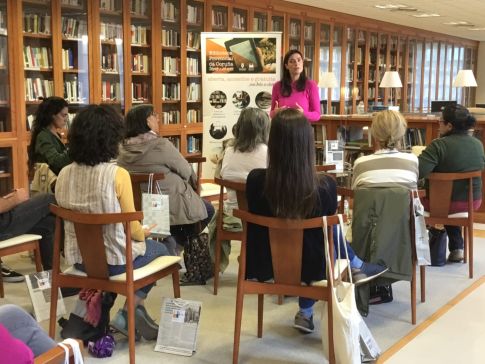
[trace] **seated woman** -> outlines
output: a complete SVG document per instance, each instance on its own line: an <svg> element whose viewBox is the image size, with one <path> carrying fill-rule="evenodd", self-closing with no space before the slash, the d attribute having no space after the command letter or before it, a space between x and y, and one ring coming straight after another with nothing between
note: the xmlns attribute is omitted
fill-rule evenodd
<svg viewBox="0 0 485 364"><path fill-rule="evenodd" d="M34 363L34 358L53 348L57 345L39 325L32 317L31 315L18 306L11 304L5 304L0 307L0 346L2 349L2 358L0 362L5 363Z"/></svg>
<svg viewBox="0 0 485 364"><path fill-rule="evenodd" d="M278 112L272 120L268 144L268 169L253 169L247 177L246 192L249 211L259 215L293 219L302 219L335 214L337 206L336 182L328 176L317 177L315 167L315 154L313 129L303 114L295 109L286 109ZM262 281L271 280L273 273L267 228L249 224L247 236L247 259L246 274L247 278ZM306 283L325 279L325 259L323 241L323 232L321 228L304 230L301 280ZM348 246L349 258L354 279L361 283L368 281L384 273L387 269L383 266L362 262ZM314 328L313 319L313 310L314 300L300 297L299 302L300 308L295 317L294 326L304 332L312 332ZM341 248L344 244L338 244Z"/></svg>
<svg viewBox="0 0 485 364"><path fill-rule="evenodd" d="M107 106L90 105L79 112L75 118L69 132L70 153L73 163L63 168L58 177L55 196L59 206L81 212L100 213L131 212L135 211L129 172L110 161L118 155L119 145L123 137L124 130L122 117L111 108ZM134 242L132 250L134 268L141 268L159 256L168 255L165 245L145 238L150 234L150 229L144 229L137 220L131 223L131 231ZM106 228L104 235L109 275L117 275L126 271L125 240L125 233L121 224ZM146 339L156 339L158 332L158 327L148 315L144 306L144 301L153 285L148 285L135 292L135 316L137 332ZM82 259L77 243L72 223L65 222L65 246L64 250L66 263L83 270ZM127 333L126 301L124 308L118 312L111 325L121 332Z"/></svg>
<svg viewBox="0 0 485 364"><path fill-rule="evenodd" d="M145 104L133 107L127 114L125 120L126 130L123 143L120 148L120 153L117 160L118 165L134 173L164 173L165 178L157 182L162 192L169 195L169 201L171 233L180 245L185 245L187 237L200 232L196 230L199 223L202 231L214 215L214 209L211 203L201 198L196 192L196 176L191 166L169 140L158 136L159 126L159 120L158 115L154 113L152 105Z"/></svg>
<svg viewBox="0 0 485 364"><path fill-rule="evenodd" d="M226 147L224 152L224 156L222 160L221 177L228 180L245 182L248 174L252 170L256 168L265 168L267 165L267 145L269 133L270 121L269 117L267 113L257 108L248 107L242 110L239 116L238 120L233 129L234 139L231 144ZM230 231L242 231L241 220L232 216L232 210L238 207L236 192L229 189L227 192L227 198L224 202L224 211L223 222L225 226L230 227ZM215 257L215 252L217 212L209 224L209 239L211 257L214 263ZM230 241L222 241L222 250L220 268L223 273L229 262L229 256L231 248Z"/></svg>
<svg viewBox="0 0 485 364"><path fill-rule="evenodd" d="M358 158L354 163L352 189L370 187L389 187L402 186L411 189L417 189L418 169L418 159L414 154L400 152L401 142L406 132L407 127L407 123L402 114L397 111L389 111L378 112L373 118L371 128L371 132L374 142L375 151L374 154Z"/></svg>
<svg viewBox="0 0 485 364"><path fill-rule="evenodd" d="M61 97L54 96L44 99L39 105L31 131L31 141L28 148L29 166L32 171L34 163L47 163L52 171L57 175L63 167L71 163L66 147L63 143L56 129L64 128L68 119L68 103Z"/></svg>
<svg viewBox="0 0 485 364"><path fill-rule="evenodd" d="M440 138L433 140L423 151L418 158L419 162L419 178L426 178L431 172L464 172L484 169L485 157L482 143L476 138L469 134L469 130L474 128L476 121L466 108L460 105L446 106L442 113L442 117L439 124ZM448 238L449 255L448 262L461 262L464 258L464 244L460 227L445 225ZM466 180L453 182L452 200L449 213L463 212L468 210L467 200L468 188ZM473 209L477 209L481 206L482 186L482 178L473 178ZM426 208L426 199L423 204Z"/></svg>

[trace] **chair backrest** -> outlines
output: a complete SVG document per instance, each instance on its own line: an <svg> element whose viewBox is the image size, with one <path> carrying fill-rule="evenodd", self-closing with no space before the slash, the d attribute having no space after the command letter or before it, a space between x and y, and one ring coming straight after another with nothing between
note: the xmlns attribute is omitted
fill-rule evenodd
<svg viewBox="0 0 485 364"><path fill-rule="evenodd" d="M196 191L199 196L201 192L201 185L202 167L202 163L206 162L206 158L201 156L187 156L186 158L187 162L192 163L197 163L197 174L196 172L197 180L197 186Z"/></svg>
<svg viewBox="0 0 485 364"><path fill-rule="evenodd" d="M243 221L243 228L247 233L247 223L255 224L264 227L268 229L274 277L274 282L277 284L301 286L302 247L303 243L303 234L305 229L319 228L323 228L323 222L321 217L317 217L303 220L295 220L269 217L253 214L247 211L236 209L232 213ZM331 226L340 223L336 215L327 217L330 256L333 262L333 239ZM244 234L241 249L242 262L245 262L246 250L246 234ZM327 278L333 277L333 270L327 267ZM329 279L328 287L332 286L334 280ZM245 273L245 264L242 268Z"/></svg>
<svg viewBox="0 0 485 364"><path fill-rule="evenodd" d="M141 201L142 199L141 197L143 192L142 187L143 184L148 184L150 173L130 173L130 177L132 185L133 197L134 200L135 210L140 211L142 210L142 205ZM165 178L164 173L153 173L153 180L152 191L149 191L149 193L156 193L156 188L155 181L162 180Z"/></svg>
<svg viewBox="0 0 485 364"><path fill-rule="evenodd" d="M432 173L427 177L429 181L429 193L428 197L429 201L429 208L430 216L444 218L448 216L450 209L453 186L453 181L464 180L468 180L468 212L473 214L473 178L481 177L482 172L478 170L479 171L446 173L437 173L439 172Z"/></svg>
<svg viewBox="0 0 485 364"><path fill-rule="evenodd" d="M336 166L335 164L326 164L324 165L316 165L315 168L317 172L326 172L331 170L335 170Z"/></svg>
<svg viewBox="0 0 485 364"><path fill-rule="evenodd" d="M56 217L55 248L54 259L58 259L58 255L57 250L59 249L62 236L62 227L61 220L73 222L77 241L87 275L94 278L105 279L109 277L107 266L106 251L103 236L103 226L111 224L122 223L124 226L126 237L126 256L127 266L132 265L131 236L130 221L139 221L143 219L143 213L139 211L135 212L121 213L83 213L67 209L51 204L50 209Z"/></svg>
<svg viewBox="0 0 485 364"><path fill-rule="evenodd" d="M220 209L223 203L224 197L224 188L234 190L236 193L238 204L239 209L243 210L247 210L246 189L246 183L239 181L231 181L226 179L214 177L214 182L220 186L219 203Z"/></svg>

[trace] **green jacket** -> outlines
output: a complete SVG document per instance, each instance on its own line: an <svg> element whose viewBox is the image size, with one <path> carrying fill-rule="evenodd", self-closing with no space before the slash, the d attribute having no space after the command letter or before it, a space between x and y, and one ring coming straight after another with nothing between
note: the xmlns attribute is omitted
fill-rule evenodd
<svg viewBox="0 0 485 364"><path fill-rule="evenodd" d="M483 170L485 163L485 157L482 143L478 139L467 134L452 134L433 140L426 148L418 158L419 162L419 178L425 178L432 172L467 172L477 170ZM467 201L468 189L468 182L464 180L453 182L452 201ZM482 189L482 183L481 178L474 178L473 183L473 190L474 200L481 199Z"/></svg>
<svg viewBox="0 0 485 364"><path fill-rule="evenodd" d="M35 150L34 163L47 163L52 171L57 175L59 174L60 170L71 162L67 149L60 139L53 134L47 129L42 129L37 136L35 143Z"/></svg>

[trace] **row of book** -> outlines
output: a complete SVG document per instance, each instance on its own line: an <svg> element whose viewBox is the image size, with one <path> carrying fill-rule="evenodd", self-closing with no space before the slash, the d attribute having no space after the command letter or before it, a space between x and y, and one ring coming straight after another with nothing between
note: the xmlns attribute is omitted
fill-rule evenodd
<svg viewBox="0 0 485 364"><path fill-rule="evenodd" d="M119 54L110 52L109 50L104 48L102 51L101 62L101 67L103 71L108 72L119 72L119 66L118 55Z"/></svg>
<svg viewBox="0 0 485 364"><path fill-rule="evenodd" d="M123 39L123 28L121 24L101 22L100 27L100 36L102 40L110 40Z"/></svg>
<svg viewBox="0 0 485 364"><path fill-rule="evenodd" d="M131 44L134 45L146 45L148 44L147 39L147 33L149 28L147 26L137 25L131 25Z"/></svg>
<svg viewBox="0 0 485 364"><path fill-rule="evenodd" d="M234 13L233 16L233 29L238 30L246 30L246 16L243 14L238 13Z"/></svg>
<svg viewBox="0 0 485 364"><path fill-rule="evenodd" d="M116 81L112 82L114 81L104 80L106 81L102 81L102 101L117 101L121 100L121 90L120 83Z"/></svg>
<svg viewBox="0 0 485 364"><path fill-rule="evenodd" d="M50 48L46 47L32 47L28 45L25 46L23 51L24 55L24 68L52 68L52 53Z"/></svg>
<svg viewBox="0 0 485 364"><path fill-rule="evenodd" d="M294 38L299 37L300 37L300 23L292 22L290 22L289 36Z"/></svg>
<svg viewBox="0 0 485 364"><path fill-rule="evenodd" d="M180 100L180 94L181 96L180 89L180 83L164 83L166 82L162 83L162 99L165 100Z"/></svg>
<svg viewBox="0 0 485 364"><path fill-rule="evenodd" d="M187 152L190 153L197 153L201 151L202 138L195 136L188 136L187 139Z"/></svg>
<svg viewBox="0 0 485 364"><path fill-rule="evenodd" d="M224 11L213 9L211 14L212 16L212 25L217 28L225 28L227 25L227 13Z"/></svg>
<svg viewBox="0 0 485 364"><path fill-rule="evenodd" d="M162 20L165 21L175 22L178 20L179 16L179 11L178 7L176 7L174 3L167 1L163 1L162 6Z"/></svg>
<svg viewBox="0 0 485 364"><path fill-rule="evenodd" d="M162 69L164 73L165 74L169 74L176 75L180 74L180 59L175 57L165 56L164 56L162 61L163 63Z"/></svg>
<svg viewBox="0 0 485 364"><path fill-rule="evenodd" d="M100 0L100 9L104 10L113 11L121 11L122 9L122 2L119 0Z"/></svg>
<svg viewBox="0 0 485 364"><path fill-rule="evenodd" d="M45 79L40 77L32 78L25 78L25 89L26 101L36 101L40 98L44 98L49 97L54 95L54 84L53 80Z"/></svg>
<svg viewBox="0 0 485 364"><path fill-rule="evenodd" d="M81 0L61 0L61 5L66 5L77 6L81 6L82 4L81 5Z"/></svg>
<svg viewBox="0 0 485 364"><path fill-rule="evenodd" d="M7 51L6 40L1 38L0 39L0 67L6 67L8 62L7 61Z"/></svg>
<svg viewBox="0 0 485 364"><path fill-rule="evenodd" d="M188 31L187 34L187 48L196 49L200 49L200 32L194 32Z"/></svg>
<svg viewBox="0 0 485 364"><path fill-rule="evenodd" d="M62 52L62 68L63 70L74 69L76 60L75 60L74 56L75 52L77 54L73 49L69 48L65 49L63 47Z"/></svg>
<svg viewBox="0 0 485 364"><path fill-rule="evenodd" d="M262 18L258 17L255 16L253 19L253 30L256 31L260 32L267 31L267 21L266 17Z"/></svg>
<svg viewBox="0 0 485 364"><path fill-rule="evenodd" d="M201 94L202 96L201 88L201 84L197 83L189 83L191 84L187 85L187 101L197 101L201 100Z"/></svg>
<svg viewBox="0 0 485 364"><path fill-rule="evenodd" d="M1 9L0 10L0 34L6 35L7 33L7 18L6 11Z"/></svg>
<svg viewBox="0 0 485 364"><path fill-rule="evenodd" d="M0 83L0 104L3 104L8 102L9 96L8 89L8 85L5 81L5 83Z"/></svg>
<svg viewBox="0 0 485 364"><path fill-rule="evenodd" d="M176 110L169 110L171 111L166 111L162 112L161 116L161 120L163 124L167 125L168 124L179 124L180 122L180 111Z"/></svg>
<svg viewBox="0 0 485 364"><path fill-rule="evenodd" d="M162 46L173 47L180 47L180 34L178 31L171 29L164 29L166 28L162 29Z"/></svg>
<svg viewBox="0 0 485 364"><path fill-rule="evenodd" d="M70 17L61 17L61 31L64 37L69 38L73 38L78 39L85 35L87 35L88 31L87 25L87 21L83 19L78 19Z"/></svg>
<svg viewBox="0 0 485 364"><path fill-rule="evenodd" d="M34 13L28 13L24 12L23 19L23 31L28 33L41 34L51 34L51 16L47 14L41 15Z"/></svg>
<svg viewBox="0 0 485 364"><path fill-rule="evenodd" d="M77 77L73 77L73 79L71 80L65 80L64 83L64 97L68 102L73 103L81 103L86 101L88 97L83 97L83 93L84 91L82 82L79 82Z"/></svg>
<svg viewBox="0 0 485 364"><path fill-rule="evenodd" d="M149 86L147 82L132 82L132 99L138 101L150 100L149 99Z"/></svg>
<svg viewBox="0 0 485 364"><path fill-rule="evenodd" d="M145 16L148 15L149 7L148 9L149 3L145 0L130 0L131 6L130 10L132 14Z"/></svg>
<svg viewBox="0 0 485 364"><path fill-rule="evenodd" d="M199 63L199 59L197 58L187 57L187 75L199 75L200 73Z"/></svg>
<svg viewBox="0 0 485 364"><path fill-rule="evenodd" d="M140 53L138 54L132 54L131 58L132 64L132 71L138 72L149 73L149 59L148 55Z"/></svg>
<svg viewBox="0 0 485 364"><path fill-rule="evenodd" d="M192 24L202 24L203 18L203 7L199 6L193 6L189 4L187 6L187 23Z"/></svg>
<svg viewBox="0 0 485 364"><path fill-rule="evenodd" d="M313 25L304 25L304 39L306 40L313 41L314 37L313 33L314 28Z"/></svg>
<svg viewBox="0 0 485 364"><path fill-rule="evenodd" d="M200 109L188 109L187 112L187 120L186 118L187 123L195 123L202 122L202 110Z"/></svg>

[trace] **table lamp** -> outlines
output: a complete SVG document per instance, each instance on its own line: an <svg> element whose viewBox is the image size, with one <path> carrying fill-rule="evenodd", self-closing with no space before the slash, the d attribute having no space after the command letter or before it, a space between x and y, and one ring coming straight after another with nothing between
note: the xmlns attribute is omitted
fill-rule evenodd
<svg viewBox="0 0 485 364"><path fill-rule="evenodd" d="M466 90L470 87L477 87L477 83L472 70L466 69L464 70L459 70L459 71L452 85L454 87L465 87L465 103L466 105L469 101L466 94Z"/></svg>
<svg viewBox="0 0 485 364"><path fill-rule="evenodd" d="M339 86L338 82L335 75L332 71L328 72L324 72L320 73L319 82L318 86L322 88L335 88ZM328 102L329 98L327 95L327 112L328 114L330 110L330 106Z"/></svg>
<svg viewBox="0 0 485 364"><path fill-rule="evenodd" d="M380 88L390 88L390 93L391 105L393 105L392 90L394 88L402 88L402 83L398 72L396 71L386 71L379 85ZM399 108L399 106L397 106L397 111Z"/></svg>

